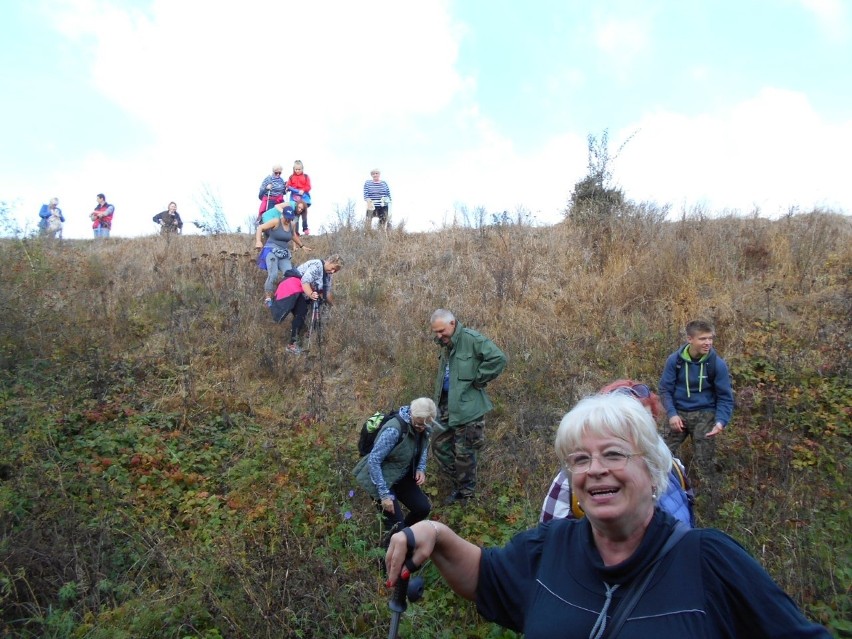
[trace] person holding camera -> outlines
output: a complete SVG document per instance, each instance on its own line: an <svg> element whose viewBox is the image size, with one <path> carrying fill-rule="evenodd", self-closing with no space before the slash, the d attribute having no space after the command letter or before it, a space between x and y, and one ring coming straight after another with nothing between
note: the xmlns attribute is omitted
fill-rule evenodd
<svg viewBox="0 0 852 639"><path fill-rule="evenodd" d="M179 213L177 211L177 207L175 202L170 202L166 210L152 217L153 222L159 225L161 235L177 234L182 232L183 223Z"/></svg>

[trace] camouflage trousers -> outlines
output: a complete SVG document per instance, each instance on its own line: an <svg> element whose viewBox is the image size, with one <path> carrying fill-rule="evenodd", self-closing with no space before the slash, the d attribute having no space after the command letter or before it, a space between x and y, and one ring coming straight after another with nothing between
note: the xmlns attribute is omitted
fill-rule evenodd
<svg viewBox="0 0 852 639"><path fill-rule="evenodd" d="M716 460L716 438L708 438L707 434L715 427L715 413L711 411L678 412L683 422L684 428L682 432L677 432L667 428L663 438L674 456L680 445L689 437L693 437L694 459L700 484L698 493L703 493L712 506L718 501L721 485L721 475L720 468Z"/></svg>
<svg viewBox="0 0 852 639"><path fill-rule="evenodd" d="M451 428L447 428L432 438L432 447L434 458L443 473L451 479L456 495L464 497L471 497L475 494L478 451L484 446L484 418ZM442 413L441 417L442 423L447 423L447 416Z"/></svg>

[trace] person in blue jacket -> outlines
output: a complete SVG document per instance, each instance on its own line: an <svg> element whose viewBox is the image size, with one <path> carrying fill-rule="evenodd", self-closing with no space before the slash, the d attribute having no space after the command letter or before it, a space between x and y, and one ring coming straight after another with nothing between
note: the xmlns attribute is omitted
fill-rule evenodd
<svg viewBox="0 0 852 639"><path fill-rule="evenodd" d="M62 226L65 221L62 211L58 205L59 199L55 197L50 199L49 204L42 205L39 213L40 219L39 225L40 233L47 236L62 238Z"/></svg>
<svg viewBox="0 0 852 639"><path fill-rule="evenodd" d="M503 547L485 549L460 537L448 525L430 520L421 521L393 535L385 557L389 588L428 558L455 592L474 603L481 616L532 639L559 637L646 639L654 637L800 639L831 637L825 628L809 621L762 567L742 546L723 532L713 529L687 529L657 505L660 496L666 492L672 457L649 412L639 402L623 394L611 393L584 398L561 421L554 441L557 455L571 477L571 487L586 515L581 519L556 519L516 535ZM410 550L412 564L404 563Z"/></svg>
<svg viewBox="0 0 852 639"><path fill-rule="evenodd" d="M659 385L660 396L667 416L669 428L665 430L664 438L674 456L680 446L689 436L693 438L694 456L700 481L699 490L709 499L707 513L712 518L718 506L721 474L716 461L716 439L730 422L734 405L734 401L729 371L725 362L713 348L715 329L711 323L703 320L693 320L686 325L687 342L667 358Z"/></svg>

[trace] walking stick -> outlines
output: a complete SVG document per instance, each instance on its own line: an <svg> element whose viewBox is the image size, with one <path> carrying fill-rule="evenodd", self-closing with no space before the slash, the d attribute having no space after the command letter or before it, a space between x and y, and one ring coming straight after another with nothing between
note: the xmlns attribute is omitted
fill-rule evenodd
<svg viewBox="0 0 852 639"><path fill-rule="evenodd" d="M310 344L313 334L315 326L319 332L320 312L320 304L319 299L313 300L312 307L312 314L311 321L309 326L309 330L308 341Z"/></svg>
<svg viewBox="0 0 852 639"><path fill-rule="evenodd" d="M398 639L398 632L402 615L407 608L407 601L416 602L422 598L424 593L424 582L421 576L404 579L400 576L396 583L392 597L389 603L389 607L391 611L391 623L387 639ZM419 568L412 560L414 543L409 543L408 550L406 555L405 566L411 574ZM405 527L406 538L413 540L413 533Z"/></svg>
<svg viewBox="0 0 852 639"><path fill-rule="evenodd" d="M402 615L407 608L407 603L406 599L412 602L418 601L422 598L424 589L423 578L418 576L411 579L399 579L395 587L393 597L389 603L389 607L391 611L391 623L388 636L388 639L399 639L398 633Z"/></svg>
<svg viewBox="0 0 852 639"><path fill-rule="evenodd" d="M312 340L314 332L316 332L317 355L321 357L322 339L321 298L317 298L312 305L312 313L307 341L308 343L308 350L313 351L313 342Z"/></svg>

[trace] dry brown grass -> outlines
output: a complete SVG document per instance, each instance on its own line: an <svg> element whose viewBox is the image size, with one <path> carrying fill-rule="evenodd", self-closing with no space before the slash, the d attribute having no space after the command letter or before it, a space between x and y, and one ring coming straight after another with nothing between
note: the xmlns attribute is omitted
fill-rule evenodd
<svg viewBox="0 0 852 639"><path fill-rule="evenodd" d="M829 299L838 304L847 292L851 251L849 218L815 212L772 222L755 218L687 219L665 224L629 224L615 232L615 248L599 271L581 234L567 222L546 229L509 225L476 229L453 227L436 233L410 234L398 230L365 236L354 228L309 238L314 254L296 253L296 260L340 252L348 263L334 281L339 303L326 317L322 360L286 358L280 349L288 324L275 327L261 303L263 274L254 265L255 254L249 236L163 237L29 246L37 266L19 269L26 289L8 287L7 296L23 295L12 316L33 318L21 328L80 352L93 343L112 356L157 361L184 371L182 392L193 402L208 396L233 396L262 407L267 387L292 382L296 403L307 406L304 372L321 367L331 384L324 390L328 410L362 413L376 406L405 401L412 394L430 393L435 352L428 333L428 316L437 306L452 309L462 322L493 338L510 356L511 364L492 392L508 425L521 413L556 415L580 396L614 377L629 375L656 382L664 355L678 343L680 329L689 318L703 315L717 323L719 352L734 356L754 321L770 318L799 326ZM35 343L24 337L17 346L24 348ZM9 243L4 251L23 251Z"/></svg>
<svg viewBox="0 0 852 639"><path fill-rule="evenodd" d="M351 226L306 240L316 250L295 260L341 253L347 264L335 278L336 305L325 315L321 358L316 350L299 359L283 353L290 320L275 326L262 302L264 273L257 269L251 236L155 237L127 240L46 242L6 240L0 247L2 328L0 332L0 369L9 381L21 366L33 371L63 368L69 371L66 393L85 406L109 406L118 398L140 410L181 415L177 428L193 429L199 415L250 415L285 454L288 434L298 423L317 430L317 446L354 447L356 422L377 410L431 394L437 355L427 323L434 308L450 308L463 323L492 338L510 356L506 372L488 388L497 408L488 418L488 441L481 464L482 501L503 498L523 501L527 520L516 522L518 530L532 523L556 466L551 439L561 416L578 398L619 377L636 377L656 386L665 356L679 344L681 327L698 315L716 322L718 350L731 364L741 398L729 438L720 443L720 457L744 465L729 476L730 500L753 499L755 491L736 484L739 476L760 477L792 491L804 491L788 455L778 472L763 435L797 418L771 413L772 381L759 370L761 357L786 370L849 380L852 253L850 218L815 211L775 221L753 218L699 216L655 224L644 213L607 228L605 256L593 253L588 235L568 222L543 229L511 224L478 228L448 227L436 233L407 233L402 228L367 236ZM797 564L790 569L782 557L784 541L768 542L774 573L801 602L825 596L825 585L806 583L801 572L824 566L816 550L810 554L793 536ZM786 440L791 450L814 435L790 425ZM795 492L783 510L789 520L802 517L794 504L814 504ZM749 521L731 518L734 536L757 535Z"/></svg>

